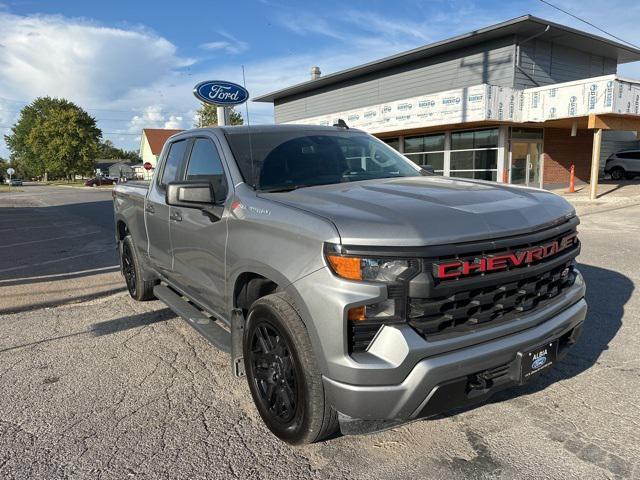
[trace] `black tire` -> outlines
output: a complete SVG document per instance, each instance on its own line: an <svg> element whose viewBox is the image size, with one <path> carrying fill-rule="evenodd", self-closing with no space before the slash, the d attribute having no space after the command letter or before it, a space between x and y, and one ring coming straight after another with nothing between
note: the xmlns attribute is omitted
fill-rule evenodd
<svg viewBox="0 0 640 480"><path fill-rule="evenodd" d="M153 281L145 281L143 277L143 271L136 252L131 235L127 235L122 241L121 246L121 259L122 271L130 296L137 301L145 301L154 299L153 288L157 282Z"/></svg>
<svg viewBox="0 0 640 480"><path fill-rule="evenodd" d="M628 180L633 180L637 175L636 173L632 173L628 172L625 174L625 178Z"/></svg>
<svg viewBox="0 0 640 480"><path fill-rule="evenodd" d="M625 176L625 170L621 167L615 167L611 172L611 178L614 180L622 180Z"/></svg>
<svg viewBox="0 0 640 480"><path fill-rule="evenodd" d="M263 420L272 433L282 440L293 445L307 444L319 441L335 433L338 427L337 413L326 400L321 375L317 367L307 331L289 296L284 293L276 293L258 299L250 308L243 343L245 369L250 390L257 409Z"/></svg>

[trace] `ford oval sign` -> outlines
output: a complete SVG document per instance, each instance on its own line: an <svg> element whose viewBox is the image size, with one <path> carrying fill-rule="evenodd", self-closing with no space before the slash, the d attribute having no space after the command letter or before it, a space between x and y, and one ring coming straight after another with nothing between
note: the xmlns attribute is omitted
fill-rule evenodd
<svg viewBox="0 0 640 480"><path fill-rule="evenodd" d="M205 81L196 85L193 91L194 95L200 100L206 103L222 106L229 106L242 104L248 100L249 96L249 92L243 87L234 83L225 81Z"/></svg>
<svg viewBox="0 0 640 480"><path fill-rule="evenodd" d="M540 368L546 363L547 359L545 356L540 356L542 357L539 357L532 362L531 368L534 370L536 370Z"/></svg>

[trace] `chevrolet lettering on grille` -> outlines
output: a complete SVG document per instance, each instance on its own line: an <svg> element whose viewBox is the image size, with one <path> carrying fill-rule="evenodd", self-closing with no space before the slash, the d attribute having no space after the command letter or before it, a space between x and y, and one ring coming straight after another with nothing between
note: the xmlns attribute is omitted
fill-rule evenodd
<svg viewBox="0 0 640 480"><path fill-rule="evenodd" d="M491 272L526 266L536 263L570 248L578 243L577 232L573 232L563 237L545 244L515 251L494 255L490 255L468 259L451 260L433 264L433 274L435 278L444 280L458 278L476 274Z"/></svg>

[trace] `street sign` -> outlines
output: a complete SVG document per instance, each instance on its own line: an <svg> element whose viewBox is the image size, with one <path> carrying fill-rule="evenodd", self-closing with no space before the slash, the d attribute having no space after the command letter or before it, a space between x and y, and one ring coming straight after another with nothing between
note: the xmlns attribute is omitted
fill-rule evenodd
<svg viewBox="0 0 640 480"><path fill-rule="evenodd" d="M249 97L249 92L242 86L231 82L223 81L204 81L195 86L193 92L196 97L203 102L219 106L228 106L239 105L247 101Z"/></svg>
<svg viewBox="0 0 640 480"><path fill-rule="evenodd" d="M143 168L148 171L152 169L153 167L151 163L150 162L146 162L143 164Z"/></svg>
<svg viewBox="0 0 640 480"><path fill-rule="evenodd" d="M13 176L11 175L15 174L15 170L11 167L6 170L6 171L9 176Z"/></svg>

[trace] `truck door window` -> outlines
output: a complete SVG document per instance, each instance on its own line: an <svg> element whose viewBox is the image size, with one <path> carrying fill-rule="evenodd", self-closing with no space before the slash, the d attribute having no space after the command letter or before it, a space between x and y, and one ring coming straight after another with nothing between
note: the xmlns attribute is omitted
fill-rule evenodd
<svg viewBox="0 0 640 480"><path fill-rule="evenodd" d="M204 182L210 182L214 191L216 202L223 201L227 196L228 189L226 180L220 157L215 145L209 139L197 138L192 149L185 176L185 181Z"/></svg>
<svg viewBox="0 0 640 480"><path fill-rule="evenodd" d="M176 181L185 152L187 145L187 140L179 140L171 144L164 167L160 183L159 184L160 188L164 189L168 183Z"/></svg>

